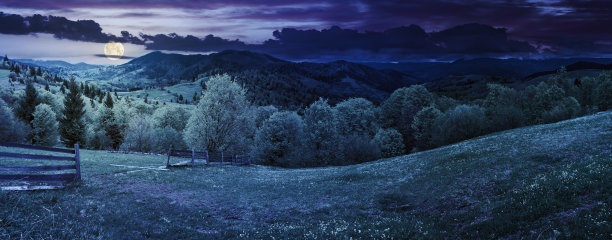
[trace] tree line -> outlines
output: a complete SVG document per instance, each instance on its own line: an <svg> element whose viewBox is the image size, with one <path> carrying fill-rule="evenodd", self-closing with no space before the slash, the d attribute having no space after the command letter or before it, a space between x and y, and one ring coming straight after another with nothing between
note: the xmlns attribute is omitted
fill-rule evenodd
<svg viewBox="0 0 612 240"><path fill-rule="evenodd" d="M491 83L486 98L469 101L461 101L429 92L424 86L418 85L397 89L378 106L364 98L351 98L331 106L326 99L318 99L305 108L294 110L280 109L272 105L264 106L253 104L241 84L228 75L216 75L209 78L195 108L177 104L159 105L146 103L108 92L99 94L86 84L79 84L73 80L61 83L67 90L56 92L35 88L31 80L27 82L25 91L10 94L3 90L0 108L2 141L17 140L52 146L61 143L67 146L77 143L91 149L108 149L143 152L166 152L171 145L176 149L194 148L199 151L224 152L241 154L250 153L259 164L293 167L305 167L354 164L429 149L498 131L530 125L554 122L612 108L612 78L610 72L603 72L597 76L572 79L562 70L548 80L519 90Z"/></svg>

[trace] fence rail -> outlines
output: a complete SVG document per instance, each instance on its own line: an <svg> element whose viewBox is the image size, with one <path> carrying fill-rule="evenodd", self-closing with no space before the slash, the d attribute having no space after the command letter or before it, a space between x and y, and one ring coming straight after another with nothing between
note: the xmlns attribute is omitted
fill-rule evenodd
<svg viewBox="0 0 612 240"><path fill-rule="evenodd" d="M73 156L62 156L35 154L30 154L7 152L0 152L0 165L3 159L24 160L24 162L28 160L59 161L68 161L73 163L67 165L54 165L32 166L0 166L0 172L13 174L4 174L0 175L0 181L14 181L37 182L59 182L66 183L81 179L79 145L75 144L74 149L56 148L23 144L15 143L0 142L0 146L5 147L18 148L68 154L73 154ZM2 187L3 190L21 190L44 189L56 189L46 186L39 186L42 188L38 188L31 186L26 187L20 186L11 186L9 187ZM27 174L27 172L46 172L49 171L59 171L62 173L52 174ZM71 173L61 172L67 170L75 170Z"/></svg>
<svg viewBox="0 0 612 240"><path fill-rule="evenodd" d="M167 156L166 167L180 167L193 166L197 163L214 164L242 165L251 165L251 159L249 155L240 155L224 153L225 152L218 153L206 152L208 151L200 152L193 150L176 150L171 147L168 152ZM185 161L173 164L170 163L171 156L172 157L191 158L191 161Z"/></svg>

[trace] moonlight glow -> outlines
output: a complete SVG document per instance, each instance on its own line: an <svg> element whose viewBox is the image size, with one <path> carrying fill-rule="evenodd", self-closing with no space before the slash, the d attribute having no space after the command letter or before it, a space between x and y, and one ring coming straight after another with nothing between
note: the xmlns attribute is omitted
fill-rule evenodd
<svg viewBox="0 0 612 240"><path fill-rule="evenodd" d="M112 41L108 43L106 43L104 49L104 53L108 59L113 60L120 60L124 53L124 48L122 44L118 42L114 42Z"/></svg>

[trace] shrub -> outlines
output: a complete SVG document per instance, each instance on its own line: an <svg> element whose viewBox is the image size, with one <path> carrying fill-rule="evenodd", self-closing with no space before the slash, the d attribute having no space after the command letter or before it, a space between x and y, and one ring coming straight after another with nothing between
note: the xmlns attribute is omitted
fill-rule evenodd
<svg viewBox="0 0 612 240"><path fill-rule="evenodd" d="M188 149L187 145L184 142L182 134L178 131L170 126L167 126L161 129L157 128L153 129L155 136L154 135L155 144L154 151L160 153L167 153L167 152L171 146L175 149L179 149L180 150L184 149ZM196 149L197 152L201 150Z"/></svg>
<svg viewBox="0 0 612 240"><path fill-rule="evenodd" d="M337 120L338 124L338 133L345 136L355 135L374 136L378 127L377 120L376 122L375 106L369 101L363 98L352 98L337 104L335 108L338 118Z"/></svg>
<svg viewBox="0 0 612 240"><path fill-rule="evenodd" d="M268 106L260 106L256 107L255 114L255 126L256 128L260 128L266 120L270 117L275 113L279 111L278 110L275 106L270 105Z"/></svg>
<svg viewBox="0 0 612 240"><path fill-rule="evenodd" d="M497 131L520 127L525 123L525 117L521 108L520 103L521 100L520 95L516 90L496 84L489 84L488 87L489 91L487 97L485 98L483 106L486 114L490 122L489 131Z"/></svg>
<svg viewBox="0 0 612 240"><path fill-rule="evenodd" d="M372 142L376 144L380 147L381 152L381 156L387 158L401 155L405 152L404 145L402 141L402 136L397 130L393 129L386 129L380 128L376 134Z"/></svg>
<svg viewBox="0 0 612 240"><path fill-rule="evenodd" d="M156 128L163 129L168 126L178 131L183 131L188 120L191 114L182 107L174 105L167 105L157 109L153 114L154 124Z"/></svg>
<svg viewBox="0 0 612 240"><path fill-rule="evenodd" d="M538 83L540 84L528 86L525 90L526 98L524 102L524 108L526 111L526 116L531 124L539 124L544 122L542 117L543 113L551 110L557 105L559 101L563 100L565 94L564 90L555 85L549 85L543 82Z"/></svg>
<svg viewBox="0 0 612 240"><path fill-rule="evenodd" d="M33 130L33 139L35 144L46 146L53 146L57 144L59 135L58 134L58 124L55 114L49 105L45 104L39 104L35 109L33 116L34 118L32 122Z"/></svg>
<svg viewBox="0 0 612 240"><path fill-rule="evenodd" d="M121 146L121 149L125 150L143 152L150 152L154 146L155 140L155 135L153 131L153 125L150 119L150 116L148 115L139 114L132 119L130 123L126 132L125 140Z"/></svg>
<svg viewBox="0 0 612 240"><path fill-rule="evenodd" d="M612 80L610 74L602 74L602 76L600 76L601 81L598 85L595 91L595 95L597 100L597 105L600 111L604 111L607 110L612 109Z"/></svg>
<svg viewBox="0 0 612 240"><path fill-rule="evenodd" d="M25 138L29 131L28 126L24 123L18 120L14 115L13 111L8 106L4 100L0 99L0 141L9 142L24 142Z"/></svg>
<svg viewBox="0 0 612 240"><path fill-rule="evenodd" d="M304 165L300 161L299 154L303 139L304 133L304 123L301 117L294 112L283 111L274 113L271 117L264 121L261 127L257 131L255 138L255 146L253 154L255 161L262 164L289 167L294 167Z"/></svg>
<svg viewBox="0 0 612 240"><path fill-rule="evenodd" d="M436 119L434 123L435 129L432 138L435 145L439 146L457 142L478 136L482 134L486 128L487 124L486 116L482 108L478 106L459 105L455 108L448 111Z"/></svg>
<svg viewBox="0 0 612 240"><path fill-rule="evenodd" d="M420 149L428 149L434 147L434 142L433 144L432 138L434 130L434 124L437 118L443 114L436 108L431 106L422 109L414 116L414 120L411 125L411 127L414 131L414 137L416 146Z"/></svg>
<svg viewBox="0 0 612 240"><path fill-rule="evenodd" d="M415 131L411 126L414 120L415 115L419 112L421 108L411 105L407 105L403 110L400 117L396 121L393 128L397 130L402 136L402 140L404 144L406 151L410 153L416 145L415 136Z"/></svg>
<svg viewBox="0 0 612 240"><path fill-rule="evenodd" d="M581 107L577 100L573 97L566 97L561 101L557 103L551 110L545 111L542 115L542 119L543 123L550 123L564 120L576 117L581 114Z"/></svg>
<svg viewBox="0 0 612 240"><path fill-rule="evenodd" d="M337 130L337 123L334 109L330 107L326 100L319 99L310 105L304 112L305 136L305 146L309 150L305 153L309 154L307 163L305 164L312 166L322 166L336 164L342 161L343 158L340 144L338 144L340 137Z"/></svg>
<svg viewBox="0 0 612 240"><path fill-rule="evenodd" d="M427 90L424 86L420 85L413 85L407 88L406 87L398 89L392 93L390 97L383 102L381 106L382 114L382 121L383 127L389 127L393 125L401 115L402 111L404 110L407 105L412 105L420 108L428 106L434 103L434 95Z"/></svg>

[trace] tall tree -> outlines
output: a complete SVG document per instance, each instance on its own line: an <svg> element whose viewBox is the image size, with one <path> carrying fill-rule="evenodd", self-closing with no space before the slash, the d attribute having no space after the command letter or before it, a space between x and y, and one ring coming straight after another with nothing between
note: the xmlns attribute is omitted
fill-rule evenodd
<svg viewBox="0 0 612 240"><path fill-rule="evenodd" d="M60 128L61 140L67 147L71 147L76 143L84 143L85 130L86 130L84 121L82 120L85 113L85 104L81 96L78 86L72 78L69 87L70 92L65 97L64 104L63 117L60 122Z"/></svg>
<svg viewBox="0 0 612 240"><path fill-rule="evenodd" d="M56 120L56 116L50 106L46 104L39 104L35 109L34 118L32 122L33 128L33 138L35 143L39 145L49 146L53 146L57 144L58 134L58 124Z"/></svg>
<svg viewBox="0 0 612 240"><path fill-rule="evenodd" d="M33 115L36 106L40 103L38 99L38 94L31 81L27 81L26 85L25 94L23 98L19 100L18 105L19 106L16 110L17 116L31 126L31 123L33 119Z"/></svg>
<svg viewBox="0 0 612 240"><path fill-rule="evenodd" d="M113 102L113 98L112 100L111 94L106 94L106 98L104 104L107 107L111 109L112 109L114 104Z"/></svg>

